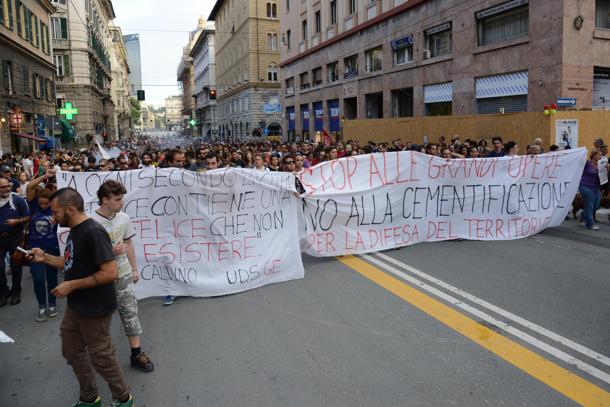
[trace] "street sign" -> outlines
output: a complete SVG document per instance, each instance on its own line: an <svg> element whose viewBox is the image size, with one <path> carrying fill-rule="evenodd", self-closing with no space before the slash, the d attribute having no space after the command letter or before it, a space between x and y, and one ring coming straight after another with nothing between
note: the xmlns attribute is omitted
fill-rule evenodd
<svg viewBox="0 0 610 407"><path fill-rule="evenodd" d="M266 136L268 136L269 132L268 126L267 128L266 126L263 130L263 134Z"/></svg>
<svg viewBox="0 0 610 407"><path fill-rule="evenodd" d="M558 98L557 101L557 106L562 107L571 107L576 106L576 98Z"/></svg>
<svg viewBox="0 0 610 407"><path fill-rule="evenodd" d="M65 102L64 107L60 109L59 110L59 114L64 115L65 115L66 119L69 120L73 120L73 116L79 114L79 113L78 109L73 107L72 102Z"/></svg>

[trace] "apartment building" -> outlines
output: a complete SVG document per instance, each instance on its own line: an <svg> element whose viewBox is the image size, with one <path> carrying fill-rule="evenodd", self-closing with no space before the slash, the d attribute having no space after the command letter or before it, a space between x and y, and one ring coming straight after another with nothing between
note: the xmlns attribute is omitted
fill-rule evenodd
<svg viewBox="0 0 610 407"><path fill-rule="evenodd" d="M217 0L215 5L208 19L216 22L215 43L215 50L217 82L217 112L220 137L226 139L241 139L250 137L277 136L282 135L282 110L280 106L279 63L279 33L280 27L279 0Z"/></svg>
<svg viewBox="0 0 610 407"><path fill-rule="evenodd" d="M173 129L176 126L181 126L182 122L182 95L173 95L175 96L170 96L165 99L165 113L166 129L169 130Z"/></svg>
<svg viewBox="0 0 610 407"><path fill-rule="evenodd" d="M123 35L120 27L112 25L109 28L112 39L113 52L110 52L111 72L112 72L111 91L112 100L114 105L113 120L115 127L111 133L118 139L129 137L131 124L131 108L129 100L130 94L130 68L128 64L128 57Z"/></svg>
<svg viewBox="0 0 610 407"><path fill-rule="evenodd" d="M340 132L342 120L435 115L459 115L529 111L542 111L544 105L554 103L560 98L575 98L577 109L610 108L610 0L595 0L584 2L576 0L461 0L331 0L323 2L308 0L285 0L280 3L281 23L281 78L283 106L289 133L306 138L318 131Z"/></svg>
<svg viewBox="0 0 610 407"><path fill-rule="evenodd" d="M193 65L195 80L194 96L195 100L195 118L198 123L197 128L199 130L198 135L210 139L218 136L216 94L216 80L214 34L215 30L215 26L214 22L207 22L205 28L200 34L189 55L193 60Z"/></svg>
<svg viewBox="0 0 610 407"><path fill-rule="evenodd" d="M62 106L69 101L72 107L78 109L78 114L73 115L71 119L62 116L61 120L74 127L79 142L97 135L107 136L117 139L114 112L114 104L111 89L112 74L111 55L115 50L111 28L111 21L116 17L111 0L60 0L55 3L57 10L52 19L52 44L56 68L58 105Z"/></svg>
<svg viewBox="0 0 610 407"><path fill-rule="evenodd" d="M52 3L46 0L32 0L24 1L0 0L0 67L1 71L0 100L0 153L37 148L39 142L52 133L55 101L53 56L50 41L51 14L55 9Z"/></svg>

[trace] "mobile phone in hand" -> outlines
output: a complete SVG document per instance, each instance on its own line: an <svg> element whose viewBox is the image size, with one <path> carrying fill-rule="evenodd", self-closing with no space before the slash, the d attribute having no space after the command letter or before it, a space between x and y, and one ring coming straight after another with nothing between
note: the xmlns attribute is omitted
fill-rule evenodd
<svg viewBox="0 0 610 407"><path fill-rule="evenodd" d="M28 256L32 255L32 252L28 250L21 248L23 247L17 246L17 248L16 249L25 254Z"/></svg>

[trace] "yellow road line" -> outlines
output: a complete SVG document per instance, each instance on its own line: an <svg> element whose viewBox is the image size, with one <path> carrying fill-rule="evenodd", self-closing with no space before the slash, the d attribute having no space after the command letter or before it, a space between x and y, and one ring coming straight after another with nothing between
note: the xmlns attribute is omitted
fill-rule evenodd
<svg viewBox="0 0 610 407"><path fill-rule="evenodd" d="M340 262L431 316L517 367L569 398L582 405L589 406L610 406L610 393L575 374L546 359L538 354L482 325L472 319L435 299L417 290L368 263L353 256L338 257Z"/></svg>

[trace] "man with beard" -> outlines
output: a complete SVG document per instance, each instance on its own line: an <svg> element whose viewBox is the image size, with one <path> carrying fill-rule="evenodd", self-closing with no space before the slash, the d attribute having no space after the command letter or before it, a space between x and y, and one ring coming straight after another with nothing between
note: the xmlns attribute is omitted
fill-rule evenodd
<svg viewBox="0 0 610 407"><path fill-rule="evenodd" d="M84 202L82 197L74 188L62 188L51 195L51 207L54 219L60 227L70 227L63 258L46 253L41 248L33 248L28 260L38 263L44 263L58 269L63 267L66 280L52 290L52 294L59 298L67 297L68 302L60 328L63 356L71 367L80 384L80 398L74 407L102 407L101 399L95 381L95 370L107 382L117 407L133 407L133 400L116 356L116 351L111 341L110 330L112 315L118 306L113 283L118 277L118 269L109 235L102 226L84 213Z"/></svg>

